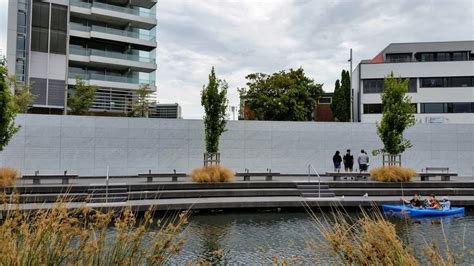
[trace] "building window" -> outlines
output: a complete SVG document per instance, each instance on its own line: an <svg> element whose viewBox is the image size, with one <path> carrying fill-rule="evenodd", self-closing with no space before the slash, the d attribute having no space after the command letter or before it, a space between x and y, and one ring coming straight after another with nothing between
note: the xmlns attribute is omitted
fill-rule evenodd
<svg viewBox="0 0 474 266"><path fill-rule="evenodd" d="M60 54L66 54L66 41L67 19L67 7L59 5L52 4L51 15L50 50L51 53Z"/></svg>
<svg viewBox="0 0 474 266"><path fill-rule="evenodd" d="M455 61L466 61L468 57L468 53L466 52L453 52L452 55L452 60Z"/></svg>
<svg viewBox="0 0 474 266"><path fill-rule="evenodd" d="M48 42L49 20L49 3L43 2L34 1L33 5L32 24L31 50L39 52L48 52Z"/></svg>
<svg viewBox="0 0 474 266"><path fill-rule="evenodd" d="M421 87L473 87L474 85L474 77L431 77L429 78L422 78L420 79Z"/></svg>
<svg viewBox="0 0 474 266"><path fill-rule="evenodd" d="M420 60L423 62L428 62L435 61L435 57L434 53L421 53L420 56Z"/></svg>
<svg viewBox="0 0 474 266"><path fill-rule="evenodd" d="M409 79L409 83L408 92L411 93L416 93L417 91L417 78L411 78Z"/></svg>
<svg viewBox="0 0 474 266"><path fill-rule="evenodd" d="M412 54L410 53L403 53L401 54L386 54L386 62L396 63L405 62L411 62L412 56Z"/></svg>
<svg viewBox="0 0 474 266"><path fill-rule="evenodd" d="M474 113L474 103L468 103L470 102L466 103L422 103L421 106L421 113Z"/></svg>
<svg viewBox="0 0 474 266"><path fill-rule="evenodd" d="M450 54L448 53L437 53L436 57L436 61L450 61Z"/></svg>
<svg viewBox="0 0 474 266"><path fill-rule="evenodd" d="M364 93L381 93L383 90L384 84L384 80L382 79L366 79L364 80L363 81L363 89Z"/></svg>
<svg viewBox="0 0 474 266"><path fill-rule="evenodd" d="M472 78L470 77L453 77L449 78L449 87L472 87Z"/></svg>
<svg viewBox="0 0 474 266"><path fill-rule="evenodd" d="M444 85L443 78L433 77L431 78L421 78L421 87L444 87Z"/></svg>
<svg viewBox="0 0 474 266"><path fill-rule="evenodd" d="M318 103L321 104L331 104L332 102L332 98L330 97L321 97L320 99L319 97Z"/></svg>
<svg viewBox="0 0 474 266"><path fill-rule="evenodd" d="M363 106L363 110L364 114L381 114L383 110L382 105L383 104L364 104Z"/></svg>

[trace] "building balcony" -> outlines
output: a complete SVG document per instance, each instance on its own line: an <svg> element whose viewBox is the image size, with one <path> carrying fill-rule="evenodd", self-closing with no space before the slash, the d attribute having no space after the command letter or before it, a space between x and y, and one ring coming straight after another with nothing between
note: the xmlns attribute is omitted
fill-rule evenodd
<svg viewBox="0 0 474 266"><path fill-rule="evenodd" d="M154 59L137 55L138 51L134 54L127 54L116 52L106 51L94 49L81 48L73 46L69 46L69 60L84 65L100 67L103 67L120 70L131 70L133 71L150 73L156 70L157 66Z"/></svg>
<svg viewBox="0 0 474 266"><path fill-rule="evenodd" d="M94 1L92 3L84 2L77 0L70 0L71 5L70 10L75 16L80 17L87 18L91 16L99 20L105 21L109 23L117 23L127 25L129 22L132 27L147 29L151 29L155 27L157 23L156 14L147 9L139 8L129 8L120 6L112 5Z"/></svg>
<svg viewBox="0 0 474 266"><path fill-rule="evenodd" d="M86 85L96 86L104 88L112 88L128 90L137 90L140 85L150 85L151 91L156 91L156 86L154 81L149 79L140 79L137 77L131 77L111 75L95 73L90 73L69 71L68 76L68 85L76 85L76 78L78 77L85 81Z"/></svg>
<svg viewBox="0 0 474 266"><path fill-rule="evenodd" d="M70 35L76 37L91 39L91 38L107 40L111 40L111 41L137 45L140 50L144 50L149 51L157 47L156 36L149 34L145 34L134 31L121 30L99 26L94 25L88 26L76 23L70 23Z"/></svg>

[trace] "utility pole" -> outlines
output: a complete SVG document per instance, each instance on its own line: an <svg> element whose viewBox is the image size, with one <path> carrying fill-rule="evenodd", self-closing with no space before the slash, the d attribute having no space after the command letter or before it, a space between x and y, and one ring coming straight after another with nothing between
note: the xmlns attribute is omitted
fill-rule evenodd
<svg viewBox="0 0 474 266"><path fill-rule="evenodd" d="M353 122L353 96L352 79L352 64L353 60L352 55L352 47L350 50L350 59L348 60L350 63L350 73L349 71L350 79L350 122Z"/></svg>

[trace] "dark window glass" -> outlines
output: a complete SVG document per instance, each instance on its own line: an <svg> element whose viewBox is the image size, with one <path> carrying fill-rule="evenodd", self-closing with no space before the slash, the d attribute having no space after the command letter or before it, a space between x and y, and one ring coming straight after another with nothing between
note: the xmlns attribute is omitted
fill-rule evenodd
<svg viewBox="0 0 474 266"><path fill-rule="evenodd" d="M382 79L365 79L367 80L363 80L363 83L364 93L381 93L383 90L384 84L384 80Z"/></svg>
<svg viewBox="0 0 474 266"><path fill-rule="evenodd" d="M410 77L409 82L408 92L417 92L417 78L411 78Z"/></svg>
<svg viewBox="0 0 474 266"><path fill-rule="evenodd" d="M422 104L421 105L421 113L444 113L445 111L445 104L441 103L424 103Z"/></svg>
<svg viewBox="0 0 474 266"><path fill-rule="evenodd" d="M364 104L363 106L364 114L381 114L382 112L382 104Z"/></svg>
<svg viewBox="0 0 474 266"><path fill-rule="evenodd" d="M450 61L451 59L449 55L449 53L437 53L436 56L436 61Z"/></svg>
<svg viewBox="0 0 474 266"><path fill-rule="evenodd" d="M451 87L471 87L472 85L472 78L470 77L454 77L450 78L449 86Z"/></svg>
<svg viewBox="0 0 474 266"><path fill-rule="evenodd" d="M51 27L50 52L57 54L66 54L66 38L67 16L67 7L59 5L52 4L51 13Z"/></svg>
<svg viewBox="0 0 474 266"><path fill-rule="evenodd" d="M453 52L452 55L452 60L455 61L466 61L467 59L467 52Z"/></svg>
<svg viewBox="0 0 474 266"><path fill-rule="evenodd" d="M395 62L393 63L402 62L410 62L411 60L412 54L408 53L404 54L386 54L386 61L389 62Z"/></svg>
<svg viewBox="0 0 474 266"><path fill-rule="evenodd" d="M471 111L471 103L453 103L453 113L470 113Z"/></svg>
<svg viewBox="0 0 474 266"><path fill-rule="evenodd" d="M27 17L25 12L20 11L18 12L17 21L17 31L20 33L26 33L27 31Z"/></svg>
<svg viewBox="0 0 474 266"><path fill-rule="evenodd" d="M331 102L331 98L329 97L321 97L318 102L321 104L330 104Z"/></svg>
<svg viewBox="0 0 474 266"><path fill-rule="evenodd" d="M25 57L26 44L26 40L24 35L18 35L17 38L17 48L16 46L17 51L17 55L21 57Z"/></svg>
<svg viewBox="0 0 474 266"><path fill-rule="evenodd" d="M444 112L447 113L454 113L454 104L452 103L445 103L444 106Z"/></svg>
<svg viewBox="0 0 474 266"><path fill-rule="evenodd" d="M421 53L421 61L425 62L434 61L435 61L435 58L433 53Z"/></svg>
<svg viewBox="0 0 474 266"><path fill-rule="evenodd" d="M443 87L444 82L443 79L444 78L433 77L431 78L421 78L421 87Z"/></svg>
<svg viewBox="0 0 474 266"><path fill-rule="evenodd" d="M37 1L33 2L32 26L31 47L32 51L44 52L48 52L48 42L49 20L49 3L45 3Z"/></svg>

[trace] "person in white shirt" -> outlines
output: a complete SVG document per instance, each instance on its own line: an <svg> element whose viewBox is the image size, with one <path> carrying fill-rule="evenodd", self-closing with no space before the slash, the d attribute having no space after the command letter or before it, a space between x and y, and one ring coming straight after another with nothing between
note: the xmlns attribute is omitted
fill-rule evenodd
<svg viewBox="0 0 474 266"><path fill-rule="evenodd" d="M362 149L360 154L358 156L358 160L359 168L360 172L366 172L368 169L369 158L366 152Z"/></svg>

